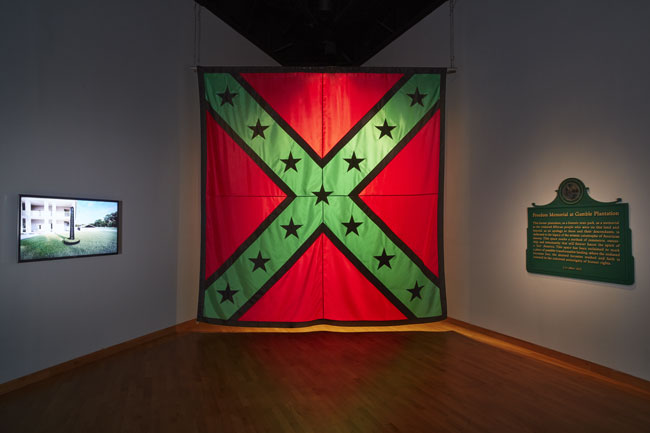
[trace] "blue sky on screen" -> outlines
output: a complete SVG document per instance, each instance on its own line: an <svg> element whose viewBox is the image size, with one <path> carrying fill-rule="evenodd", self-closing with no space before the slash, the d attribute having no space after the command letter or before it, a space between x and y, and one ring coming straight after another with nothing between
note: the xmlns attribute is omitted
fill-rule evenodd
<svg viewBox="0 0 650 433"><path fill-rule="evenodd" d="M93 201L77 200L77 213L75 216L75 224L89 224L95 222L98 218L103 220L106 215L117 211L118 204L113 202Z"/></svg>

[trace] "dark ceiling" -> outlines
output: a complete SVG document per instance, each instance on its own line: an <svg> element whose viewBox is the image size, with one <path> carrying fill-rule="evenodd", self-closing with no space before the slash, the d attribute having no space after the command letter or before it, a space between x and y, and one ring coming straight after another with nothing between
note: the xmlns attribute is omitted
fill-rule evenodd
<svg viewBox="0 0 650 433"><path fill-rule="evenodd" d="M394 0L390 2L379 0L231 0L195 0L249 40L282 65L287 66L357 66L362 64L419 21L447 1L445 0Z"/></svg>

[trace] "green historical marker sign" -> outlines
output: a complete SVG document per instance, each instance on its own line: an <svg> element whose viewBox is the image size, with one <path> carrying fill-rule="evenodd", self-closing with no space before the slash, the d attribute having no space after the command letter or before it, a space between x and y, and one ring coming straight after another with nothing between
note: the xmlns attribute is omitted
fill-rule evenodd
<svg viewBox="0 0 650 433"><path fill-rule="evenodd" d="M634 284L634 262L631 249L631 232L629 226L629 208L627 203L622 203L620 198L613 202L600 202L590 198L583 182L575 178L570 178L563 181L558 188L556 197L550 204L539 206L534 203L528 209L528 217L526 267L528 272L624 284Z"/></svg>

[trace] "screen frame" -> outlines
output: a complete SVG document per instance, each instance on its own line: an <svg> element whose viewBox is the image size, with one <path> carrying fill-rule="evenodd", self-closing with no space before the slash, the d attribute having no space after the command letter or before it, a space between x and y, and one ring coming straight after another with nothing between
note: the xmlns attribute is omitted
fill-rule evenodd
<svg viewBox="0 0 650 433"><path fill-rule="evenodd" d="M16 241L17 247L17 255L18 263L24 263L68 259L88 257L106 256L122 254L122 201L118 200L98 198L88 198L65 196L59 196L39 194L18 194L17 225L17 237ZM51 257L47 257L32 259L22 259L20 251L21 234L22 224L22 201L24 197L43 199L55 199L98 202L105 202L117 204L118 219L117 230L117 245L116 252L93 254L85 254L69 256Z"/></svg>

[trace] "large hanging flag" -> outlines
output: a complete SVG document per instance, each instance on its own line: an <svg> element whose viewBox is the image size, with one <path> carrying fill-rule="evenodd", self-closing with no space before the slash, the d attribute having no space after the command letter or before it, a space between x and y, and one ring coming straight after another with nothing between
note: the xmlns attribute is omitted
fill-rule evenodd
<svg viewBox="0 0 650 433"><path fill-rule="evenodd" d="M202 68L198 69L201 104L202 136L202 221L201 273L198 320L231 325L298 326L319 323L360 324L408 323L438 320L446 317L442 245L442 136L445 71L440 69L362 69Z"/></svg>

